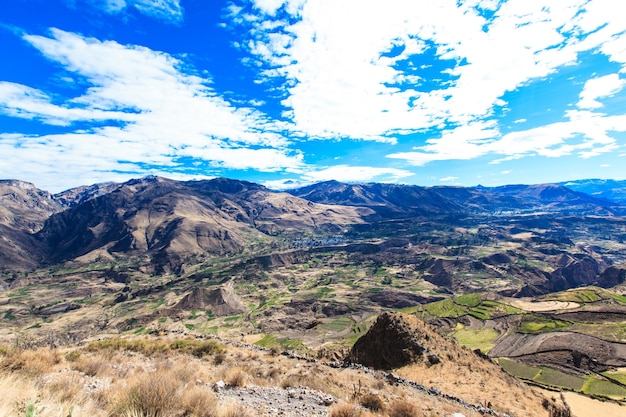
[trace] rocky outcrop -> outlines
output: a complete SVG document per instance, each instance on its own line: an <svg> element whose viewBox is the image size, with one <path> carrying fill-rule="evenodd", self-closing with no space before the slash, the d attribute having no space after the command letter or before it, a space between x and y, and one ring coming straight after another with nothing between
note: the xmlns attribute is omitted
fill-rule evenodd
<svg viewBox="0 0 626 417"><path fill-rule="evenodd" d="M187 311L196 310L210 311L216 316L226 316L238 314L244 312L245 308L239 297L230 286L226 285L218 288L210 289L200 287L195 289L191 292L184 296L182 300L176 305L174 309Z"/></svg>
<svg viewBox="0 0 626 417"><path fill-rule="evenodd" d="M594 285L604 288L610 288L623 283L626 281L626 265L621 265L619 266L612 266L608 268L598 276L597 280Z"/></svg>
<svg viewBox="0 0 626 417"><path fill-rule="evenodd" d="M591 284L595 282L601 271L602 267L597 260L590 256L586 255L578 255L563 254L557 261L558 268L550 275L549 279L548 288L550 292L556 292Z"/></svg>
<svg viewBox="0 0 626 417"><path fill-rule="evenodd" d="M346 359L347 362L356 363L375 369L388 369L399 368L415 362L426 361L431 364L435 364L441 361L438 355L431 351L429 345L437 335L422 322L418 326L408 321L405 315L394 313L384 313L378 317L375 323L366 334L357 340ZM412 321L418 320L412 316Z"/></svg>
<svg viewBox="0 0 626 417"><path fill-rule="evenodd" d="M452 274L446 270L445 265L446 260L440 259L431 258L422 265L422 268L426 268L425 269L424 279L429 282L436 285L443 287L448 287L452 285Z"/></svg>

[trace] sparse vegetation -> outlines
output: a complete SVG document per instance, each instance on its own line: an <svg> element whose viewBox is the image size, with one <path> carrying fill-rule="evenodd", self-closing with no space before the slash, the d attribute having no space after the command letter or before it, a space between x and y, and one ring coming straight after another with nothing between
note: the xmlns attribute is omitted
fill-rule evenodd
<svg viewBox="0 0 626 417"><path fill-rule="evenodd" d="M357 406L353 404L347 403L340 403L331 407L329 411L329 417L360 417L362 413L361 409Z"/></svg>
<svg viewBox="0 0 626 417"><path fill-rule="evenodd" d="M416 406L412 403L406 400L399 400L390 404L388 412L389 417L418 417L418 411Z"/></svg>

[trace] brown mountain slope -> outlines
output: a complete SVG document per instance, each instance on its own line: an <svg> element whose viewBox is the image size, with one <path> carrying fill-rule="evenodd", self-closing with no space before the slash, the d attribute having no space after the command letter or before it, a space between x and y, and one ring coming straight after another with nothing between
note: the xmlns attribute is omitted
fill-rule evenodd
<svg viewBox="0 0 626 417"><path fill-rule="evenodd" d="M267 243L277 236L292 233L301 234L318 230L339 231L347 224L362 222L361 216L369 210L347 207L318 205L285 193L272 192L257 184L224 179L183 182L154 177L126 182L108 194L103 195L50 217L37 237L49 247L48 262L60 262L90 255L86 258L118 256L149 255L158 269L178 268L188 257L237 252L255 243Z"/></svg>
<svg viewBox="0 0 626 417"><path fill-rule="evenodd" d="M34 268L42 258L42 245L31 237L31 233L38 231L42 228L46 219L52 214L61 210L61 205L54 201L52 197L48 192L37 189L32 183L16 180L0 180L0 266L13 270L28 270Z"/></svg>
<svg viewBox="0 0 626 417"><path fill-rule="evenodd" d="M43 225L45 220L52 214L62 210L62 206L52 198L52 195L46 191L40 190L30 183L17 180L0 180L0 224L8 226L14 229L21 230L31 233L40 230Z"/></svg>

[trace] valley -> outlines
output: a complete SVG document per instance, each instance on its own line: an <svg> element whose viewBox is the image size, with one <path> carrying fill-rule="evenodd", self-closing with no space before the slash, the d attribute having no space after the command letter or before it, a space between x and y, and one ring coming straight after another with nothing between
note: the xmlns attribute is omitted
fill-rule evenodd
<svg viewBox="0 0 626 417"><path fill-rule="evenodd" d="M345 360L351 348L385 312L400 312L419 318L467 348L470 369L486 359L530 384L623 402L626 397L626 209L620 203L594 197L557 185L514 186L490 188L424 187L376 184L354 185L330 182L287 192L275 192L255 184L225 179L179 182L154 176L125 183L86 187L53 196L24 183L2 182L3 235L0 244L0 345L31 349L46 347L66 349L112 338L151 340L158 338L218 338L268 350L289 351L328 362ZM404 371L403 377L448 392L460 392L458 380L441 381L428 368ZM488 400L467 394L473 404Z"/></svg>

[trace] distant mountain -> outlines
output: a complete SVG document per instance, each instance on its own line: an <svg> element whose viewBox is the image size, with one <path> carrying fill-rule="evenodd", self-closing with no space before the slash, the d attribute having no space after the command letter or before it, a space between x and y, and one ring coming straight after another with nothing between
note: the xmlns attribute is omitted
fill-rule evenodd
<svg viewBox="0 0 626 417"><path fill-rule="evenodd" d="M347 224L361 222L361 214L367 214L369 210L350 207L326 206L309 202L286 193L273 192L258 184L221 178L212 180L182 182L156 177L147 177L122 184L109 193L92 198L51 216L35 237L48 248L46 258L48 262L60 262L78 258L89 259L100 257L135 255L141 256L148 255L158 269L177 269L185 258L206 254L222 254L236 252L255 242L262 242L289 231L339 230Z"/></svg>
<svg viewBox="0 0 626 417"><path fill-rule="evenodd" d="M362 223L371 237L381 233L377 222L390 219L439 218L445 223L448 217L512 216L547 213L570 216L613 216L626 214L625 208L616 203L589 195L558 184L528 185L513 185L498 187L427 187L391 184L347 184L334 181L324 182L286 192L274 192L258 184L222 178L204 181L176 181L158 177L146 177L121 184L106 183L74 188L54 195L36 188L33 184L16 180L0 180L0 268L28 270L43 264L51 264L73 260L88 262L98 258L106 259L134 256L150 260L156 271L177 270L187 261L199 257L237 253L247 250L258 251L260 247L293 247L294 242L343 232L347 225Z"/></svg>
<svg viewBox="0 0 626 417"><path fill-rule="evenodd" d="M62 204L58 203L49 192L38 189L34 184L28 182L17 180L0 180L0 224L6 225L12 228L29 232L35 232L43 227L44 222L50 215L63 209Z"/></svg>
<svg viewBox="0 0 626 417"><path fill-rule="evenodd" d="M617 181L617 180L590 179L586 180L581 180L571 181L560 183L564 186L576 191L585 193L594 197L609 200L621 204L626 204L626 180Z"/></svg>
<svg viewBox="0 0 626 417"><path fill-rule="evenodd" d="M319 203L370 207L382 216L398 216L444 214L495 214L504 212L523 213L544 211L577 214L615 215L624 213L624 208L615 203L588 195L557 184L525 185L510 185L498 187L450 187L446 186L424 187L409 185L385 184L347 184L334 181L328 181L288 191L295 195Z"/></svg>
<svg viewBox="0 0 626 417"><path fill-rule="evenodd" d="M442 214L464 212L465 208L461 205L447 198L430 188L406 185L371 183L365 184L348 184L335 181L327 181L288 191L294 195L317 203L366 207L373 209L383 216L407 214Z"/></svg>
<svg viewBox="0 0 626 417"><path fill-rule="evenodd" d="M109 182L101 183L88 186L81 186L69 189L53 195L52 198L64 207L73 207L83 203L84 202L97 197L111 192L121 185L119 183Z"/></svg>
<svg viewBox="0 0 626 417"><path fill-rule="evenodd" d="M18 180L0 180L0 267L12 269L30 269L36 266L42 258L42 244L33 238L32 233L39 231L43 226L46 219L54 213L61 211L63 207L53 199L51 194L37 188L31 183Z"/></svg>

